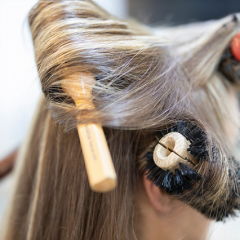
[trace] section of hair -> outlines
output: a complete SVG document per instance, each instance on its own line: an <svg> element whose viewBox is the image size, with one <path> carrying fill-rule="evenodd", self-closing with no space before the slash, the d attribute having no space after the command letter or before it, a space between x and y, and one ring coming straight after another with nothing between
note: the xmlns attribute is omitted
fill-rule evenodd
<svg viewBox="0 0 240 240"><path fill-rule="evenodd" d="M49 106L52 111L52 116L69 130L74 129L77 122L82 123L91 122L100 120L103 126L127 128L150 128L165 124L168 119L177 118L181 114L185 112L187 101L182 101L190 89L190 84L183 76L176 60L170 56L168 49L167 42L153 36L148 39L140 33L130 27L127 22L118 20L95 6L91 1L59 1L49 2L41 1L30 13L30 23L35 49L36 61L43 91L47 97ZM73 105L70 97L61 90L61 82L68 81L68 77L72 74L81 71L88 71L96 76L97 82L93 89L92 99L97 109L97 113L78 108ZM76 113L80 118L76 119Z"/></svg>
<svg viewBox="0 0 240 240"><path fill-rule="evenodd" d="M17 180L17 184L11 211L10 217L7 221L7 228L3 239L23 239L65 239L103 240L122 239L134 239L134 213L134 191L136 188L137 174L134 156L134 148L137 144L137 131L127 131L104 129L110 151L114 158L114 164L118 177L118 185L117 189L108 193L96 193L92 191L89 185L80 143L78 138L78 134L76 130L69 133L64 132L63 127L55 123L46 110L46 102L44 101L40 108L40 112L27 148L28 150L25 156L21 173Z"/></svg>
<svg viewBox="0 0 240 240"><path fill-rule="evenodd" d="M36 61L43 91L45 94L52 117L68 131L74 129L78 123L96 122L100 121L103 126L127 130L132 129L146 129L161 130L178 121L193 122L205 131L208 142L208 161L200 162L195 169L202 177L202 181L195 188L179 198L201 211L205 207L207 216L218 218L215 213L215 209L222 205L230 196L229 189L236 188L229 177L235 175L234 165L230 160L233 154L225 140L227 136L225 131L227 107L223 100L227 95L227 87L223 80L216 74L217 66L220 60L221 55L231 39L239 28L239 24L230 16L220 20L202 24L197 24L189 26L160 30L159 36L146 34L146 29L129 23L114 17L104 11L90 1L40 1L30 13L29 19L35 50ZM97 81L93 88L91 96L97 110L86 110L84 106L76 107L71 98L61 89L61 83L71 81L70 76L80 71L87 71L95 75ZM149 33L153 32L157 35L156 29L149 29ZM218 152L218 157L213 149L213 143ZM79 80L73 84L81 84ZM214 206L211 202L218 202Z"/></svg>
<svg viewBox="0 0 240 240"><path fill-rule="evenodd" d="M208 157L205 161L199 161L194 170L201 176L201 181L196 182L191 189L173 196L214 219L221 219L234 212L234 208L239 208L239 165L232 157L234 151L230 148L226 128L226 122L231 123L227 101L227 92L229 87L216 71L222 53L240 25L230 17L221 20L179 28L151 29L115 18L90 1L76 0L41 1L31 10L29 18L41 86L46 98L41 107L43 112L39 113L39 121L33 130L28 150L23 158L23 166L31 170L26 175L23 168L18 182L5 239L11 240L16 239L40 240L47 239L76 239L93 240L134 239L134 200L137 190L137 184L143 176L147 162L144 156L156 144L155 131L163 131L178 121L193 122L206 133ZM77 123L91 123L100 121L103 126L118 178L118 186L116 190L105 194L93 193L89 187L76 127ZM86 110L84 106L76 107L71 97L62 90L61 83L69 81L71 74L84 71L91 72L96 78L96 83L93 87L92 97L97 111ZM219 152L212 151L214 145Z"/></svg>
<svg viewBox="0 0 240 240"><path fill-rule="evenodd" d="M195 86L203 86L209 81L216 70L225 50L230 44L230 42L233 37L239 30L240 24L239 20L240 16L239 14L234 14L218 20L213 20L201 23L193 23L186 25L178 26L169 28L165 27L153 28L151 33L168 40L171 47L172 54L179 56L179 63L182 64L183 68L189 79Z"/></svg>

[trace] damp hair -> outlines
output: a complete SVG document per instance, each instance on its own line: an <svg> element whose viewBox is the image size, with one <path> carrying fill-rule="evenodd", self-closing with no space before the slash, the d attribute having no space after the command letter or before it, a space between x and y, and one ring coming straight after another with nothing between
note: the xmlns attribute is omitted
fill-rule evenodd
<svg viewBox="0 0 240 240"><path fill-rule="evenodd" d="M219 63L233 36L239 31L240 23L236 20L238 16L229 16L220 20L175 27L150 28L137 23L129 22L117 18L107 13L91 1L72 0L56 1L45 1L41 0L33 7L29 14L29 20L35 52L36 63L43 92L29 136L19 157L16 180L16 185L5 229L5 239L80 239L89 240L135 239L135 224L136 200L138 185L144 174L147 164L146 155L156 144L156 132L164 132L180 121L193 123L204 131L207 140L208 156L204 161L199 161L194 170L203 177L195 184L192 189L173 196L201 212L211 219L221 220L229 215L234 215L239 206L239 186L237 175L239 171L238 163L235 159L235 153L230 146L225 127L229 109L225 102L229 88L233 86L218 70ZM103 194L93 192L89 187L81 148L76 129L78 123L95 123L99 122L103 125L105 134L118 178L118 186L114 191ZM97 111L86 110L84 106L76 107L71 97L62 90L61 83L69 81L69 75L82 71L94 74L97 83L93 86L92 99Z"/></svg>

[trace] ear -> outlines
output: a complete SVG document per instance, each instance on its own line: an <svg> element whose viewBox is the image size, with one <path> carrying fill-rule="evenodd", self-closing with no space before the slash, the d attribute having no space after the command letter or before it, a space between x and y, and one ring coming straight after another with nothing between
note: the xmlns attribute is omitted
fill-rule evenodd
<svg viewBox="0 0 240 240"><path fill-rule="evenodd" d="M168 194L164 191L160 189L151 181L150 181L147 179L145 173L143 176L143 183L146 193L151 204L154 209L159 213L168 213L168 214L172 211L173 211L174 206L173 200L169 194Z"/></svg>

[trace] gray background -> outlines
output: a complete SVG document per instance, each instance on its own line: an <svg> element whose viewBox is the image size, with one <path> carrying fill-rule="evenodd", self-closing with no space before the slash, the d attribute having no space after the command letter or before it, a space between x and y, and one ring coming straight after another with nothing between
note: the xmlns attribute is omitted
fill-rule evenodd
<svg viewBox="0 0 240 240"><path fill-rule="evenodd" d="M240 11L240 0L129 0L129 15L132 16L142 22L147 24L152 23L162 23L166 22L177 23L185 23L195 21L204 21L210 19L215 19L220 18L232 13Z"/></svg>

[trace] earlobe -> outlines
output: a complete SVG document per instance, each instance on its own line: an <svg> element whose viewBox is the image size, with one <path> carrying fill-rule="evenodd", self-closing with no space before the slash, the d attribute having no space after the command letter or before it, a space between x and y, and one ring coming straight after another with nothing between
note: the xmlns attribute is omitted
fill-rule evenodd
<svg viewBox="0 0 240 240"><path fill-rule="evenodd" d="M160 189L151 181L150 181L147 179L145 173L143 176L143 185L149 200L152 206L157 212L162 213L168 213L172 210L173 206L173 200L169 194L168 194L164 191Z"/></svg>

